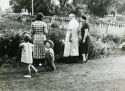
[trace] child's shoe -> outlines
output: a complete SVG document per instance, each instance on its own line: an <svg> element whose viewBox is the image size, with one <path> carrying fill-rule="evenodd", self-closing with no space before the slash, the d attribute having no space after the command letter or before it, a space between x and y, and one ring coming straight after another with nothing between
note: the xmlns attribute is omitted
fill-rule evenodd
<svg viewBox="0 0 125 91"><path fill-rule="evenodd" d="M31 78L31 75L26 75L23 77L27 78Z"/></svg>
<svg viewBox="0 0 125 91"><path fill-rule="evenodd" d="M38 69L36 72L37 77L39 74L38 73Z"/></svg>

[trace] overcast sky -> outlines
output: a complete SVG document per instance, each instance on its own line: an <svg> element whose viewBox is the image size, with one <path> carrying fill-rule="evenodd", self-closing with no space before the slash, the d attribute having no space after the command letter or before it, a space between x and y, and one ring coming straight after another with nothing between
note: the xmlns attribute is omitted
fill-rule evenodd
<svg viewBox="0 0 125 91"><path fill-rule="evenodd" d="M8 7L9 9L9 1L11 0L0 0L0 6L2 9L3 10L7 9Z"/></svg>

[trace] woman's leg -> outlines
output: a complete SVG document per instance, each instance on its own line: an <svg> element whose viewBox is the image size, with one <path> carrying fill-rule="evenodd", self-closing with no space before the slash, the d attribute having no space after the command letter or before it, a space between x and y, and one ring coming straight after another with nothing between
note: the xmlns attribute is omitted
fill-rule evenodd
<svg viewBox="0 0 125 91"><path fill-rule="evenodd" d="M82 62L86 62L86 55L84 54L82 54Z"/></svg>
<svg viewBox="0 0 125 91"><path fill-rule="evenodd" d="M86 62L88 59L88 52L86 55Z"/></svg>
<svg viewBox="0 0 125 91"><path fill-rule="evenodd" d="M88 61L88 54L89 50L90 40L88 36L86 39L86 41L83 47L84 47L83 50L84 54L82 54L83 60L84 64L85 63Z"/></svg>
<svg viewBox="0 0 125 91"><path fill-rule="evenodd" d="M88 60L88 55L90 47L90 42L91 44L90 39L90 37L88 35L86 42L86 63Z"/></svg>

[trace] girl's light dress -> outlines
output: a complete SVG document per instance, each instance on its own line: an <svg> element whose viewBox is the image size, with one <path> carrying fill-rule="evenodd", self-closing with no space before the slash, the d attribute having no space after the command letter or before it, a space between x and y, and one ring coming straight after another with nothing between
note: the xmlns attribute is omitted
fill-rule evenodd
<svg viewBox="0 0 125 91"><path fill-rule="evenodd" d="M21 43L20 46L23 47L22 52L21 58L21 62L31 64L33 63L32 52L33 54L34 45L30 43Z"/></svg>

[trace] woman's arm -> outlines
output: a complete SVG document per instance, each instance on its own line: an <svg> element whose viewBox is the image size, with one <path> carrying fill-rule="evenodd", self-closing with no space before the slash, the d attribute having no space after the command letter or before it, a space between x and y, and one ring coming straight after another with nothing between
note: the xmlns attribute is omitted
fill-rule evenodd
<svg viewBox="0 0 125 91"><path fill-rule="evenodd" d="M73 41L72 36L72 29L67 30L70 31L69 42L72 42Z"/></svg>
<svg viewBox="0 0 125 91"><path fill-rule="evenodd" d="M69 41L70 42L72 42L73 41L72 36L72 31L74 27L74 26L72 22L69 22L68 29L69 32L70 30Z"/></svg>
<svg viewBox="0 0 125 91"><path fill-rule="evenodd" d="M86 38L88 35L88 29L85 29L85 31L83 39L83 43L85 43Z"/></svg>
<svg viewBox="0 0 125 91"><path fill-rule="evenodd" d="M53 57L53 61L55 61L55 58L54 49L52 53Z"/></svg>
<svg viewBox="0 0 125 91"><path fill-rule="evenodd" d="M45 22L44 29L44 33L47 34L48 33L47 24Z"/></svg>
<svg viewBox="0 0 125 91"><path fill-rule="evenodd" d="M31 35L33 36L35 33L33 28L33 24L31 24Z"/></svg>
<svg viewBox="0 0 125 91"><path fill-rule="evenodd" d="M81 33L81 29L79 27L77 32L78 34L78 39L81 40L82 38Z"/></svg>
<svg viewBox="0 0 125 91"><path fill-rule="evenodd" d="M34 44L32 44L32 50L34 53Z"/></svg>
<svg viewBox="0 0 125 91"><path fill-rule="evenodd" d="M88 23L87 22L84 26L85 34L84 32L83 43L85 43L86 37L90 35L89 34L90 27Z"/></svg>

